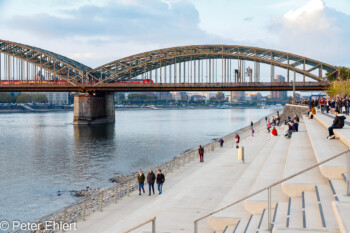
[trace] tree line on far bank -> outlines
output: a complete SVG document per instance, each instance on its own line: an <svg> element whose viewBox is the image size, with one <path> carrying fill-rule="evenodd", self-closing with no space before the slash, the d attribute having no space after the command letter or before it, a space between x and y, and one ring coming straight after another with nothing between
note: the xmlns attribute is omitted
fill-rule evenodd
<svg viewBox="0 0 350 233"><path fill-rule="evenodd" d="M47 103L48 101L48 100L45 94L31 94L21 93L21 94L17 96L10 93L1 92L0 95L0 103Z"/></svg>
<svg viewBox="0 0 350 233"><path fill-rule="evenodd" d="M350 96L350 68L344 67L340 67L340 74L338 78L333 75L332 76L328 76L328 80L331 81L333 82L327 90L327 94L330 96L339 96L337 95L344 96Z"/></svg>

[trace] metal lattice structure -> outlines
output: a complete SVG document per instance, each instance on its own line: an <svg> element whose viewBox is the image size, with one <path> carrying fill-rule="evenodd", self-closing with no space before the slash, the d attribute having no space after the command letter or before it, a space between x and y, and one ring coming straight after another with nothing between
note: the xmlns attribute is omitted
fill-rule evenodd
<svg viewBox="0 0 350 233"><path fill-rule="evenodd" d="M323 90L330 84L326 82L328 76L339 77L339 68L328 64L305 57L280 51L253 47L230 45L198 45L168 48L146 52L119 59L94 69L68 58L46 50L31 46L4 40L0 40L0 82L7 85L0 85L0 91L79 91L84 92L107 91L137 91L210 90L286 90L291 88L289 73L294 73L295 88L302 90ZM261 82L259 77L260 73L260 64L267 64L271 66L271 80L267 82ZM285 83L274 83L274 67L279 67L287 70L287 79ZM249 80L245 79L245 61L254 63L254 80L252 76L252 69L250 68ZM296 80L296 74L302 75L303 80ZM311 78L312 84L305 81L306 77ZM146 84L140 80L152 80ZM132 80L139 80L133 84Z"/></svg>
<svg viewBox="0 0 350 233"><path fill-rule="evenodd" d="M294 71L304 76L304 80L308 77L319 82L326 81L327 76L333 75L337 76L339 72L338 68L334 66L305 57L289 53L274 50L252 47L229 45L196 45L192 46L187 46L162 49L138 54L117 60L97 68L88 72L88 79L99 80L98 84L104 82L104 83L116 80L130 80L137 76L155 69L160 69L166 66L193 61L217 59L235 59L268 64L272 66L284 68L289 71ZM318 70L318 75L311 72ZM212 81L209 76L208 82ZM181 78L177 80L181 83Z"/></svg>
<svg viewBox="0 0 350 233"><path fill-rule="evenodd" d="M55 78L59 78L68 82L74 85L85 82L84 78L87 72L91 70L91 68L71 59L52 52L35 47L12 42L3 40L0 40L0 53L5 54L14 58L20 59L22 62L21 75L29 77L29 64L33 65L39 68L52 74Z"/></svg>

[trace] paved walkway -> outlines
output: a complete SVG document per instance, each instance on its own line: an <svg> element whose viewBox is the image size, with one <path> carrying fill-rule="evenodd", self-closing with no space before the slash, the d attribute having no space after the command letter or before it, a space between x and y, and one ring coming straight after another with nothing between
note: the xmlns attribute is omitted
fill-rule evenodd
<svg viewBox="0 0 350 233"><path fill-rule="evenodd" d="M132 193L129 197L124 198L116 204L110 205L101 212L95 213L87 218L86 222L78 222L78 230L74 233L114 233L123 232L143 222L156 216L157 218L157 232L193 232L193 220L215 210L218 205L225 195L232 187L235 182L256 156L258 152L265 144L268 137L267 133L260 133L258 137L252 138L241 144L247 146L245 149L246 163L244 164L237 160L237 153L235 148L232 148L232 142L226 142L224 147L208 154L204 158L205 162L194 161L166 176L166 181L163 187L163 195L157 195L147 196L148 187L145 183L146 194L139 196L137 191ZM208 227L207 220L203 220L199 225L200 233L214 232ZM151 224L134 231L137 232L151 232Z"/></svg>

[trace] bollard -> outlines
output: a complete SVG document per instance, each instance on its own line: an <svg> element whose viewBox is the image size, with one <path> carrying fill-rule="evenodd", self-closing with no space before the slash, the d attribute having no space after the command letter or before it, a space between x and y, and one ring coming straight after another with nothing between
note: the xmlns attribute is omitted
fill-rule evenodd
<svg viewBox="0 0 350 233"><path fill-rule="evenodd" d="M115 204L117 204L118 194L118 186L116 186L115 189Z"/></svg>
<svg viewBox="0 0 350 233"><path fill-rule="evenodd" d="M185 166L186 161L186 157L183 157L183 166Z"/></svg>
<svg viewBox="0 0 350 233"><path fill-rule="evenodd" d="M196 220L194 223L194 233L198 233L198 223Z"/></svg>
<svg viewBox="0 0 350 233"><path fill-rule="evenodd" d="M84 222L86 219L86 200L84 200L82 204L83 204L83 216L82 217Z"/></svg>
<svg viewBox="0 0 350 233"><path fill-rule="evenodd" d="M100 212L102 212L103 204L103 192L100 192Z"/></svg>
<svg viewBox="0 0 350 233"><path fill-rule="evenodd" d="M156 233L156 217L154 217L154 219L152 221L152 233Z"/></svg>

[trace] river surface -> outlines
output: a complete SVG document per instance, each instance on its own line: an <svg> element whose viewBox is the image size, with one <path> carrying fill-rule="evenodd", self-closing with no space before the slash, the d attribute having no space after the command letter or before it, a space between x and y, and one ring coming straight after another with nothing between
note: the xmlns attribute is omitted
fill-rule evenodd
<svg viewBox="0 0 350 233"><path fill-rule="evenodd" d="M76 127L72 125L73 112L53 113L36 113L0 114L0 220L16 220L27 221L34 220L79 200L70 194L70 190L81 190L88 186L92 188L110 186L109 178L134 172L140 168L145 170L171 160L174 156L199 145L211 142L213 138L221 137L247 125L252 121L256 121L273 111L268 109L212 109L208 110L140 110L116 111L116 123L108 125L88 126L82 126ZM64 193L58 197L58 191Z"/></svg>

